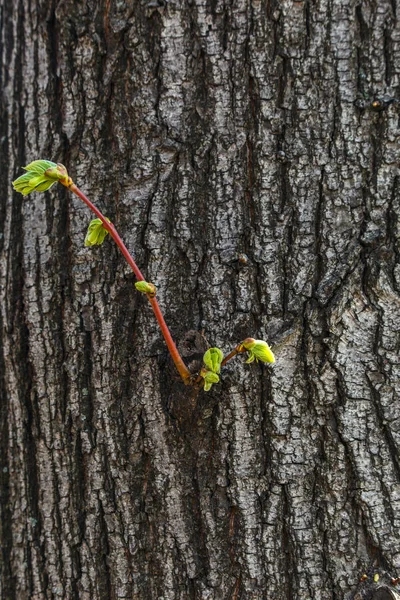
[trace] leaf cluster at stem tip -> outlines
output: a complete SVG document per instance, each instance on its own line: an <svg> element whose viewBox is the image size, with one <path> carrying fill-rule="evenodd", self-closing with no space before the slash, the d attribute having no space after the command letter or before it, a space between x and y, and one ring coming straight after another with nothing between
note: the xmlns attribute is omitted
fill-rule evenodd
<svg viewBox="0 0 400 600"><path fill-rule="evenodd" d="M27 172L19 177L13 182L13 186L16 191L22 193L24 197L34 191L43 192L51 188L54 183L59 182L65 185L69 185L70 180L66 168L61 164L57 164L47 160L37 160L32 162L25 167L21 167Z"/></svg>

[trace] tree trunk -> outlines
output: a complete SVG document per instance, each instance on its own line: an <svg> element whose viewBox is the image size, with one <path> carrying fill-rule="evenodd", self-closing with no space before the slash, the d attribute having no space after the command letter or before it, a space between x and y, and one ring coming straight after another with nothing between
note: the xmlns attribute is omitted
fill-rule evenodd
<svg viewBox="0 0 400 600"><path fill-rule="evenodd" d="M1 52L0 353L1 600L49 599L84 600L228 600L341 599L356 589L361 575L371 567L357 597L380 586L373 574L399 570L400 408L397 398L400 386L399 106L400 34L396 0L219 0L60 0L0 0ZM228 352L247 336L268 340L277 356L275 368L245 364L243 355L230 361L209 393L181 384L149 305L134 287L134 276L110 238L99 248L84 248L83 241L92 214L62 186L25 198L11 190L11 181L21 174L20 167L40 157L64 163L74 180L115 225L148 280L154 283L168 324L189 365L211 345Z"/></svg>

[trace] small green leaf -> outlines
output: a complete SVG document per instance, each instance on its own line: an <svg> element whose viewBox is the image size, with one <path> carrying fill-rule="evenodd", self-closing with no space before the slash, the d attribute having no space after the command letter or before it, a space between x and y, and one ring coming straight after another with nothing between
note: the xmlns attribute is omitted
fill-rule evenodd
<svg viewBox="0 0 400 600"><path fill-rule="evenodd" d="M220 371L221 364L223 360L224 356L221 350L215 347L216 348L211 348L207 350L203 357L203 361L207 368L214 373L219 373Z"/></svg>
<svg viewBox="0 0 400 600"><path fill-rule="evenodd" d="M137 281L139 282L135 282L135 286L138 291L143 293L150 294L153 298L156 294L156 288L153 283L149 283L145 281Z"/></svg>
<svg viewBox="0 0 400 600"><path fill-rule="evenodd" d="M204 380L204 389L205 391L209 391L214 383L218 383L219 381L219 376L215 373L205 370L207 369L202 369L200 373Z"/></svg>
<svg viewBox="0 0 400 600"><path fill-rule="evenodd" d="M104 242L106 235L107 237L108 232L105 228L101 219L98 218L91 221L88 228L84 243L85 247L96 245L100 245ZM111 222L107 217L107 221L110 223Z"/></svg>
<svg viewBox="0 0 400 600"><path fill-rule="evenodd" d="M52 168L56 168L57 164L53 162L46 160L37 160L30 163L25 167L21 167L25 170L29 172L37 173L39 175L43 174L47 169Z"/></svg>

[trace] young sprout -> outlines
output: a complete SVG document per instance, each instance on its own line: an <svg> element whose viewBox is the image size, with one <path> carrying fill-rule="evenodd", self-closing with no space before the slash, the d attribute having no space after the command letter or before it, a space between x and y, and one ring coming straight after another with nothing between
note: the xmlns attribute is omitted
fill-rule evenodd
<svg viewBox="0 0 400 600"><path fill-rule="evenodd" d="M54 183L59 182L80 198L92 211L98 217L90 223L85 240L85 246L97 245L102 244L108 232L116 243L135 274L139 282L144 281L142 274L113 225L72 181L63 165L44 160L37 160L23 168L28 172L12 182L14 189L25 196L34 191L47 191ZM154 293L150 291L147 296L160 327L172 358L179 373L185 384L192 384L192 375L184 363L171 336Z"/></svg>
<svg viewBox="0 0 400 600"><path fill-rule="evenodd" d="M138 280L135 284L136 289L147 296L164 337L171 356L180 375L185 384L193 385L204 379L204 391L209 391L214 383L218 383L221 368L232 358L240 353L248 352L246 363L256 362L275 363L275 358L270 348L266 342L252 338L247 338L239 344L225 357L219 348L209 348L203 357L204 365L200 371L199 376L192 375L184 363L178 351L167 326L156 298L156 289L154 285L145 281L143 275L130 254L111 221L102 214L99 210L74 183L63 165L44 160L37 160L24 167L25 173L13 182L14 189L26 196L34 191L43 192L49 189L57 182L61 183L82 200L96 216L89 225L84 244L88 246L101 245L104 241L108 234L113 238Z"/></svg>

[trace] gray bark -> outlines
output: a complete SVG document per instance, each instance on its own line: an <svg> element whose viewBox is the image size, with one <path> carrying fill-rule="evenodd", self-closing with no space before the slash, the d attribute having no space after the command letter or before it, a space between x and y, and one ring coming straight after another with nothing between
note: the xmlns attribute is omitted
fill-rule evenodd
<svg viewBox="0 0 400 600"><path fill-rule="evenodd" d="M394 575L400 567L399 534L400 463L399 348L400 313L399 220L399 109L400 31L397 0L289 0L177 1L89 0L0 0L1 37L0 158L0 318L1 598L5 600L46 599L230 600L341 599L354 589L363 572L380 568ZM84 248L83 239L91 214L61 186L25 199L11 190L10 182L21 173L19 167L40 157L65 163L73 179L112 220L150 282L154 283L170 329L190 360L187 331L202 331L209 345L228 351L248 335L270 341L278 358L274 369L232 360L211 392L196 394L178 380L150 308L134 288L134 277L110 239L101 248Z"/></svg>

